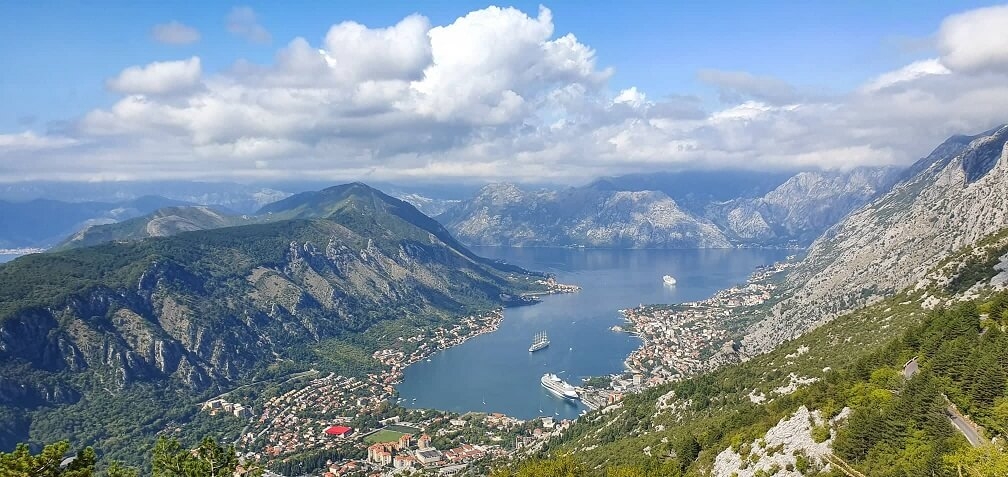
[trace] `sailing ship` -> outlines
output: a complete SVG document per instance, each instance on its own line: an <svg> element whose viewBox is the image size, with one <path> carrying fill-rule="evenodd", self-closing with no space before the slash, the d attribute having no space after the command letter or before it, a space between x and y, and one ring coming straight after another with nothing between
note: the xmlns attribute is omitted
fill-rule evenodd
<svg viewBox="0 0 1008 477"><path fill-rule="evenodd" d="M544 330L541 332L536 334L530 347L529 348L529 352L534 352L545 348L549 346L550 342Z"/></svg>

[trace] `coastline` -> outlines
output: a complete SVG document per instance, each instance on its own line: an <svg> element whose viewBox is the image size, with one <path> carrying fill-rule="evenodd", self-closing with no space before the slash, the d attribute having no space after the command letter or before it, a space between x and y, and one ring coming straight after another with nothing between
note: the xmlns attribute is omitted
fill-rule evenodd
<svg viewBox="0 0 1008 477"><path fill-rule="evenodd" d="M741 323L758 313L759 308L772 297L777 287L770 278L789 267L790 262L782 261L769 266L757 268L744 284L720 290L707 299L677 304L662 304L644 305L619 311L628 325L620 331L633 334L641 340L641 345L627 356L623 364L628 372L641 375L647 387L683 379L713 370L728 362L735 353L735 344L725 323Z"/></svg>

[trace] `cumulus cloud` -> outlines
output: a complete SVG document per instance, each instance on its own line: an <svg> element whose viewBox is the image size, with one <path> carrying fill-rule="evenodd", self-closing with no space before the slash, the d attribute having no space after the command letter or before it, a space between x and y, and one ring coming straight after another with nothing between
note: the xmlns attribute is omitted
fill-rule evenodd
<svg viewBox="0 0 1008 477"><path fill-rule="evenodd" d="M107 87L113 91L124 94L159 95L188 91L199 85L201 77L201 62L199 57L193 57L187 60L159 62L154 62L144 66L135 66L124 69L118 76L110 79L106 82Z"/></svg>
<svg viewBox="0 0 1008 477"><path fill-rule="evenodd" d="M199 41L201 37L200 32L196 29L176 21L172 21L168 23L155 25L152 29L151 36L155 41L166 44L181 45L194 43Z"/></svg>
<svg viewBox="0 0 1008 477"><path fill-rule="evenodd" d="M329 179L414 180L444 178L573 182L617 173L690 168L847 168L861 165L908 164L952 134L980 132L1004 121L1008 105L1008 71L997 70L996 52L988 51L983 60L955 60L957 53L931 52L930 57L866 79L862 86L846 93L812 94L777 78L736 71L704 70L697 77L722 99L721 104L693 94L654 96L634 86L613 90L608 82L615 72L598 62L594 50L570 33L556 32L551 11L542 7L532 15L513 8L488 7L439 26L416 14L389 25L371 26L349 21L332 25L320 43L297 37L277 49L273 60L263 65L241 60L223 71L204 74L198 57L128 67L106 84L121 96L114 104L88 112L54 134L0 135L0 177L16 179L255 178L315 177ZM954 16L935 29L955 30Z"/></svg>
<svg viewBox="0 0 1008 477"><path fill-rule="evenodd" d="M255 12L252 8L245 6L234 7L229 13L226 19L226 27L229 32L250 42L261 44L269 44L272 40L272 35L267 29L258 23L258 19Z"/></svg>
<svg viewBox="0 0 1008 477"><path fill-rule="evenodd" d="M936 35L937 44L942 63L953 70L968 72L997 71L1008 71L1008 9L1008 5L1002 5L973 10L948 17L942 23Z"/></svg>

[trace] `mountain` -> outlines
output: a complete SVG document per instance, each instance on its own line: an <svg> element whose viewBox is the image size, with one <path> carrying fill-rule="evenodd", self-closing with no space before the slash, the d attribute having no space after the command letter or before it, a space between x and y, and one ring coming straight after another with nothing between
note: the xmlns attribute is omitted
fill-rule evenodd
<svg viewBox="0 0 1008 477"><path fill-rule="evenodd" d="M880 194L888 191L900 175L900 169L885 167L861 167L846 171L819 171L801 172L791 177L772 190L757 198L741 198L728 201L711 203L706 206L704 215L715 223L736 243L750 245L787 245L806 246L849 213L865 204Z"/></svg>
<svg viewBox="0 0 1008 477"><path fill-rule="evenodd" d="M462 202L460 199L443 199L428 197L418 193L403 193L395 195L398 198L408 202L426 215L433 217L442 214L450 208Z"/></svg>
<svg viewBox="0 0 1008 477"><path fill-rule="evenodd" d="M437 218L460 240L466 243L482 245L532 246L577 246L631 248L726 248L732 245L713 224L686 211L664 193L653 191L613 191L600 182L590 186L557 190L526 191L513 184L494 184L486 186L472 199L450 209Z"/></svg>
<svg viewBox="0 0 1008 477"><path fill-rule="evenodd" d="M254 223L253 219L247 216L236 216L204 206L189 206L185 207L168 207L159 209L150 214L120 222L87 226L57 245L55 249L63 249L92 246L107 242L122 241L136 241L151 237L163 237L191 231L212 229Z"/></svg>
<svg viewBox="0 0 1008 477"><path fill-rule="evenodd" d="M615 191L659 191L667 195L682 207L694 214L702 215L708 204L739 199L750 199L762 196L782 184L792 176L794 172L768 171L721 170L706 171L702 170L688 171L644 173L601 178L591 184L592 187Z"/></svg>
<svg viewBox="0 0 1008 477"><path fill-rule="evenodd" d="M513 184L495 184L484 187L475 197L449 208L439 218L462 242L483 245L623 247L632 248L716 248L738 246L804 247L851 211L889 189L899 176L897 168L864 168L845 171L818 171L793 174L723 172L687 172L623 176L600 179L587 186L556 190L526 191Z"/></svg>
<svg viewBox="0 0 1008 477"><path fill-rule="evenodd" d="M806 257L789 272L785 279L785 299L774 308L770 316L756 325L743 342L747 353L760 353L829 319L840 311L872 302L910 286L923 286L923 273L954 251L970 245L1008 225L1008 125L974 137L957 136L946 142L910 169L920 171L894 186L891 191L849 215L812 244Z"/></svg>
<svg viewBox="0 0 1008 477"><path fill-rule="evenodd" d="M0 248L17 248L21 247L46 248L82 228L90 225L109 223L143 215L162 207L183 205L187 203L158 196L142 196L128 201L110 202L69 202L47 199L37 199L25 201L0 201Z"/></svg>
<svg viewBox="0 0 1008 477"><path fill-rule="evenodd" d="M162 204L151 209L146 209L143 213L169 205L197 204L244 213L249 213L269 203L291 195L284 190L305 190L309 184L296 183L266 184L242 184L226 182L172 181L118 181L72 182L28 181L23 182L0 184L0 200L24 202L41 198L69 202L104 202L119 203L153 195L174 200L175 204Z"/></svg>
<svg viewBox="0 0 1008 477"><path fill-rule="evenodd" d="M194 412L196 399L224 388L313 368L353 375L376 369L370 357L379 342L394 341L397 336L456 322L465 315L505 305L528 303L519 294L544 288L534 282L543 275L478 257L454 241L444 228L406 203L359 183L296 195L263 208L261 213L272 218L271 222L194 231L130 242L117 242L22 257L0 266L0 414L8 424L0 427L3 447L24 438L56 439L68 436L62 421L85 422L87 439L123 441L113 428L150 434ZM164 215L172 232L185 228L193 216ZM106 409L116 409L115 421L137 419L132 425L112 426ZM203 218L217 217L211 210L179 208L178 213L199 211ZM151 417L149 406L164 406L164 412ZM154 236L147 221L141 233Z"/></svg>

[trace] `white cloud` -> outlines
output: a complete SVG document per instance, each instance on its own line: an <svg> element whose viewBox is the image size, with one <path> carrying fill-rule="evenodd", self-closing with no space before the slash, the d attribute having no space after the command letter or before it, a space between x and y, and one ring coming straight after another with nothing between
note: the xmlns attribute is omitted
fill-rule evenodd
<svg viewBox="0 0 1008 477"><path fill-rule="evenodd" d="M697 76L722 98L719 105L694 95L653 96L634 86L613 91L607 82L614 72L599 63L593 50L571 34L556 33L551 12L543 7L533 16L512 8L488 7L439 26L416 14L384 28L346 21L332 26L321 43L297 37L278 49L269 65L239 61L228 70L204 75L199 57L130 67L108 81L109 89L122 95L113 105L87 113L56 134L0 134L0 176L5 179L204 178L278 178L310 176L321 179L410 180L435 177L486 180L579 181L602 175L695 167L792 168L844 168L858 165L910 163L951 134L979 132L1006 121L1008 106L1008 71L997 70L988 53L984 69L956 67L945 56L919 61L866 80L863 86L847 93L811 94L778 78L731 71L704 70Z"/></svg>
<svg viewBox="0 0 1008 477"><path fill-rule="evenodd" d="M152 29L151 34L154 40L161 43L179 45L195 43L199 41L201 37L199 30L176 21L172 21L168 23L155 25Z"/></svg>
<svg viewBox="0 0 1008 477"><path fill-rule="evenodd" d="M936 35L938 49L941 54L942 63L953 70L967 72L994 71L1008 71L1008 5L1001 5L973 10L950 16L943 21Z"/></svg>
<svg viewBox="0 0 1008 477"><path fill-rule="evenodd" d="M371 80L388 80L392 79L409 80L418 79L431 59L431 46L426 34L431 26L426 18L418 15L410 15L392 27L372 29L355 22L344 22L330 28L325 38L322 53L328 65L336 75L352 81Z"/></svg>
<svg viewBox="0 0 1008 477"><path fill-rule="evenodd" d="M161 95L191 90L200 84L201 74L201 63L199 57L193 57L187 60L160 62L154 62L144 66L135 66L124 69L117 77L108 80L106 84L108 88L118 93L127 94Z"/></svg>
<svg viewBox="0 0 1008 477"><path fill-rule="evenodd" d="M30 130L25 132L13 134L0 134L0 152L7 151L37 151L49 149L54 149L65 148L79 144L80 141L68 137L53 135L38 135Z"/></svg>
<svg viewBox="0 0 1008 477"><path fill-rule="evenodd" d="M613 99L613 103L620 104L626 104L635 107L640 107L646 104L646 95L635 87L630 87L619 92Z"/></svg>
<svg viewBox="0 0 1008 477"><path fill-rule="evenodd" d="M896 85L932 75L946 75L952 73L938 58L917 61L907 65L897 70L882 74L866 83L862 89L869 92L876 91Z"/></svg>
<svg viewBox="0 0 1008 477"><path fill-rule="evenodd" d="M245 6L233 7L226 19L226 27L229 32L246 40L253 43L266 44L272 42L272 35L267 29L258 23L258 19L256 14L252 8Z"/></svg>

